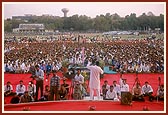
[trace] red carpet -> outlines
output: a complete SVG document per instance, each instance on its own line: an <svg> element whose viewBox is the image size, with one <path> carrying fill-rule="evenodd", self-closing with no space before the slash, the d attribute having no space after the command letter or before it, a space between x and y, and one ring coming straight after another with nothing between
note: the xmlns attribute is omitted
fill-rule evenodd
<svg viewBox="0 0 168 115"><path fill-rule="evenodd" d="M26 107L30 108L30 111L87 111L89 110L89 106L94 106L96 107L96 111L142 111L144 106L146 106L148 107L150 111L163 111L163 106L165 105L161 102L133 102L132 106L125 105L121 105L120 102L101 101L60 101L58 102L43 102L24 104L10 105L6 105L4 110L7 111L22 111L24 107Z"/></svg>
<svg viewBox="0 0 168 115"><path fill-rule="evenodd" d="M121 105L120 102L100 101L71 101L51 102L42 102L25 104L21 104L13 105L9 104L10 99L11 98L5 98L5 100L8 104L6 105L4 110L7 111L22 111L23 107L27 106L31 108L29 109L32 111L76 111L88 111L88 107L92 105L96 106L96 110L101 111L141 111L144 106L148 106L152 111L162 111L164 110L164 106L163 102L158 101L160 102L153 101L155 102L150 102L147 100L144 102L133 102L133 104L134 105L130 106ZM142 86L146 80L147 81L152 85L154 92L154 96L156 93L156 91L158 87L159 82L158 81L158 77L162 78L161 79L161 83L164 83L164 74L138 74L138 77ZM5 85L7 81L11 81L12 84L15 92L16 86L22 78L23 81L26 86L27 88L28 83L31 79L30 76L32 75L28 74L9 74L5 73L4 81ZM108 80L109 84L112 84L113 80L119 81L120 74L106 74L102 80L101 78L101 85L102 85L104 80ZM123 78L126 78L131 90L133 85L135 81L136 75L134 74L125 74L124 73ZM48 84L49 82L44 81L44 85ZM69 80L68 79L67 83L71 84L71 81ZM60 73L59 75L62 77L62 76ZM62 79L61 82L62 84Z"/></svg>

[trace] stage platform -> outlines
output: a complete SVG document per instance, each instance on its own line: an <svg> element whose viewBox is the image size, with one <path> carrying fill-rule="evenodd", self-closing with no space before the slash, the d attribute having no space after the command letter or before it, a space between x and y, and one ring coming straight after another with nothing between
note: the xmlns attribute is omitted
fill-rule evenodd
<svg viewBox="0 0 168 115"><path fill-rule="evenodd" d="M164 109L164 103L159 101L160 102L148 102L150 101L144 102L132 102L132 105L122 105L120 104L122 103L113 101L105 100L96 100L92 101L88 100L67 100L65 101L58 101L40 102L36 102L24 104L7 104L4 106L4 110L7 111L23 111L23 109L28 108L28 111L64 111L62 112L69 111L90 111L90 106L94 106L95 108L94 112L95 111L143 111L143 109L145 106L148 107L149 111L163 111Z"/></svg>
<svg viewBox="0 0 168 115"><path fill-rule="evenodd" d="M147 106L148 107L150 111L159 111L163 112L164 110L164 102L154 100L153 102L149 102L148 99L145 99L145 102L132 102L132 106L126 105L121 105L120 102L118 102L102 100L96 101L98 100L91 101L90 102L89 97L85 97L85 99L83 100L70 100L62 101L42 102L36 102L24 104L10 104L10 98L5 98L6 105L3 105L4 109L4 111L8 112L15 111L15 112L19 111L23 111L23 108L27 107L30 108L30 111L77 111L89 111L89 106L95 106L96 108L95 112L96 111L142 111L143 109L143 107ZM161 84L164 84L164 74L162 73L152 74L154 73L149 73L147 74L138 74L138 77L140 81L141 86L143 85L145 81L148 81L152 87L154 91L154 95L156 95L156 93L158 86L159 82L158 81L158 77L162 78L161 79ZM5 85L7 81L11 81L14 91L16 90L16 85L20 82L18 81L23 80L26 87L31 79L30 76L32 75L28 74L13 74L5 73L4 76L4 83ZM104 80L108 80L108 84L112 84L114 79L115 80L118 82L120 77L120 74L105 74L103 78L101 78L101 87L103 84ZM127 79L127 83L128 83L130 87L130 91L131 91L134 83L135 82L136 74L123 74L123 78ZM45 81L44 79L44 85L48 85L50 83L50 79L49 81ZM71 84L71 80L67 80L67 82L70 86ZM59 74L60 77L63 77L61 76L63 75ZM88 83L87 80L86 83ZM62 79L61 82L62 84Z"/></svg>

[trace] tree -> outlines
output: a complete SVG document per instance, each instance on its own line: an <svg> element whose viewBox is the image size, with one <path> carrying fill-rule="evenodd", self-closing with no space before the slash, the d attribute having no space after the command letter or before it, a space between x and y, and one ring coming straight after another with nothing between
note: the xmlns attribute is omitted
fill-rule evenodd
<svg viewBox="0 0 168 115"><path fill-rule="evenodd" d="M95 18L91 18L85 15L76 15L78 14L68 17L48 16L33 16L25 22L24 20L6 19L4 24L4 28L6 32L12 32L12 29L20 27L19 26L19 24L24 23L42 23L45 25L46 29L52 30L69 31L76 31L87 32L91 30L102 32L106 31L110 31L115 30L113 31L120 30L148 30L150 27L153 31L156 28L160 28L162 32L163 30L164 32L164 15L156 16L152 13L148 13L148 15L147 15L144 13L138 17L137 17L135 13L131 13L130 15L126 15L125 17L121 17L116 13L115 13L111 15L110 13L106 13L105 15L101 14L96 16Z"/></svg>
<svg viewBox="0 0 168 115"><path fill-rule="evenodd" d="M4 23L4 31L7 32L12 32L12 21L10 20L5 20Z"/></svg>

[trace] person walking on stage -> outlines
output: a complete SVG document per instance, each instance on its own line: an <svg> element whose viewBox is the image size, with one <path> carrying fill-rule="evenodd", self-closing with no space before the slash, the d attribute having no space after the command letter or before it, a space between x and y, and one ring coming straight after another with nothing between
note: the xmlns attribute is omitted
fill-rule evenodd
<svg viewBox="0 0 168 115"><path fill-rule="evenodd" d="M90 94L90 99L93 100L94 100L94 90L96 90L98 101L100 98L100 74L103 74L103 70L99 67L99 63L100 62L96 61L95 65L92 61L93 65L89 65L91 64L90 61L87 65L87 67L90 71L90 78L89 82Z"/></svg>

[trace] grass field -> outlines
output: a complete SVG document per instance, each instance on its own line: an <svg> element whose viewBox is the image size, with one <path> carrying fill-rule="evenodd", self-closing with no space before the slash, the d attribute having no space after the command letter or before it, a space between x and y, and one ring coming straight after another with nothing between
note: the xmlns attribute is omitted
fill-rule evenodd
<svg viewBox="0 0 168 115"><path fill-rule="evenodd" d="M47 37L51 37L51 36L55 38L57 38L61 35L38 35L26 34L28 35L20 34L5 34L5 38L4 36L5 40L7 38L12 38L14 36L17 38L24 38L22 37L35 38L46 39ZM138 35L116 35L114 36L119 38L122 39L142 39L152 36L149 34L142 34ZM80 34L76 33L75 32L74 36L79 36L77 35L88 37L88 38L97 37L98 39L103 37L107 37L102 35L104 34L100 33L78 33ZM159 39L164 39L164 34L156 34L156 38ZM115 37L111 35L107 35L108 39L112 39ZM66 35L67 37L70 35Z"/></svg>

